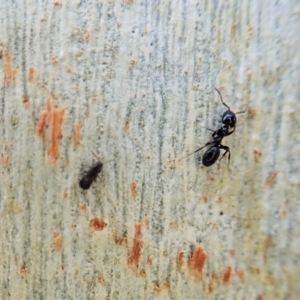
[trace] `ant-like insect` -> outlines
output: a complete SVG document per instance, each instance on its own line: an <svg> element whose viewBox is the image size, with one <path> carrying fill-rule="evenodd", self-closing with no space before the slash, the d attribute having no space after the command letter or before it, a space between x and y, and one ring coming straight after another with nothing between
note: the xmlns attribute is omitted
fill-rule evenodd
<svg viewBox="0 0 300 300"><path fill-rule="evenodd" d="M99 160L95 153L92 152L92 154L96 157L98 161L91 166L88 171L86 171L84 175L82 177L79 182L79 186L83 189L85 190L89 189L91 185L97 178L103 167L103 163Z"/></svg>
<svg viewBox="0 0 300 300"><path fill-rule="evenodd" d="M208 167L212 165L216 162L220 155L220 149L225 150L220 160L221 161L224 156L228 153L228 166L229 164L231 155L229 147L221 144L223 137L231 135L235 131L236 125L236 114L246 113L248 106L245 110L236 113L232 112L230 108L223 100L221 94L217 88L215 88L219 95L221 100L222 104L228 108L224 113L222 117L222 123L221 127L217 130L213 130L208 128L207 129L213 132L212 135L213 140L207 143L202 147L187 155L185 158L197 152L210 145L211 145L204 154L202 158L202 162L204 166ZM181 160L184 158L180 159Z"/></svg>

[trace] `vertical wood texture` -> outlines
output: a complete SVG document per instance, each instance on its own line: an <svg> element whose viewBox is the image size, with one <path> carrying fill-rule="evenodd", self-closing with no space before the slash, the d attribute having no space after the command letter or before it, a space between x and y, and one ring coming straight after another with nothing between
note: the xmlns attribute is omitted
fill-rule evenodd
<svg viewBox="0 0 300 300"><path fill-rule="evenodd" d="M300 66L300 6L298 1L250 1L194 1L190 0L142 1L133 0L121 1L0 1L0 72L1 114L0 265L0 299L298 299L300 292L299 278L300 264L299 160L300 146L299 124ZM204 151L180 161L173 162L203 145L211 138L205 127L216 128L224 109L214 87L221 89L224 100L233 111L243 110L251 100L248 113L239 115L236 133L224 139L223 144L231 146L232 156L229 171L224 158L220 165L204 168L197 160ZM79 174L96 160L91 151L96 152L104 163L104 168L98 179L87 192L78 187Z"/></svg>

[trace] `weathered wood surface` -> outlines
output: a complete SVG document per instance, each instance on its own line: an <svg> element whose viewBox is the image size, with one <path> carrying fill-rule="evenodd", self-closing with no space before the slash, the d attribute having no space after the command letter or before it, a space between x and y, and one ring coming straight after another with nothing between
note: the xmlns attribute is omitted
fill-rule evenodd
<svg viewBox="0 0 300 300"><path fill-rule="evenodd" d="M134 1L10 1L0 0L1 145L0 234L1 238L0 273L0 299L261 299L298 299L300 292L299 278L300 264L299 160L300 144L299 126L300 6L298 1ZM204 151L179 162L172 162L203 145L211 138L204 126L215 128L224 109L214 87L221 89L224 100L233 111L242 110L252 100L248 114L239 114L236 132L223 140L231 148L232 156L229 171L224 158L219 167L204 168L197 161ZM96 161L91 150L106 162L100 177L87 192L78 187L79 173Z"/></svg>

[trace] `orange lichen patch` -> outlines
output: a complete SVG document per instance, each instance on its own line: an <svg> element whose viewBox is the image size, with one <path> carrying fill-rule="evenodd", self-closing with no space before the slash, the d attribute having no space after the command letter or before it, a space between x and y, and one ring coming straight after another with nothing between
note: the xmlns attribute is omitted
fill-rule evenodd
<svg viewBox="0 0 300 300"><path fill-rule="evenodd" d="M251 106L248 108L248 115L250 119L252 119L256 118L257 114L257 112L255 108Z"/></svg>
<svg viewBox="0 0 300 300"><path fill-rule="evenodd" d="M256 298L256 300L263 300L263 295L258 295Z"/></svg>
<svg viewBox="0 0 300 300"><path fill-rule="evenodd" d="M29 81L33 81L35 77L35 69L33 67L29 67L28 74L28 79Z"/></svg>
<svg viewBox="0 0 300 300"><path fill-rule="evenodd" d="M82 202L80 202L78 206L80 212L85 214L86 212L86 205Z"/></svg>
<svg viewBox="0 0 300 300"><path fill-rule="evenodd" d="M128 258L127 261L127 263L130 268L135 271L138 269L139 265L139 261L141 254L142 242L140 238L141 236L141 223L136 223L135 226L135 233L132 246L131 253Z"/></svg>
<svg viewBox="0 0 300 300"><path fill-rule="evenodd" d="M183 261L184 253L185 253L184 251L180 251L177 256L176 261L176 265L179 270L181 270L183 265Z"/></svg>
<svg viewBox="0 0 300 300"><path fill-rule="evenodd" d="M125 124L124 129L125 131L129 131L130 128L130 124L128 120Z"/></svg>
<svg viewBox="0 0 300 300"><path fill-rule="evenodd" d="M254 157L254 158L256 162L260 162L262 156L262 152L256 149L253 149Z"/></svg>
<svg viewBox="0 0 300 300"><path fill-rule="evenodd" d="M69 192L68 191L64 191L63 196L64 199L67 199L69 196Z"/></svg>
<svg viewBox="0 0 300 300"><path fill-rule="evenodd" d="M55 0L54 5L58 7L62 7L62 3L58 1L56 1Z"/></svg>
<svg viewBox="0 0 300 300"><path fill-rule="evenodd" d="M35 130L38 136L42 138L44 137L44 133L46 126L48 122L48 112L46 111L42 111L40 114L39 120L36 126L36 128Z"/></svg>
<svg viewBox="0 0 300 300"><path fill-rule="evenodd" d="M24 267L20 269L19 274L22 276L26 276L28 272L26 268L25 269Z"/></svg>
<svg viewBox="0 0 300 300"><path fill-rule="evenodd" d="M3 148L0 154L0 165L3 167L7 167L9 164L10 158L8 154L9 146L6 144L4 144Z"/></svg>
<svg viewBox="0 0 300 300"><path fill-rule="evenodd" d="M46 109L49 114L51 112L53 107L52 106L52 100L49 96L46 101Z"/></svg>
<svg viewBox="0 0 300 300"><path fill-rule="evenodd" d="M232 268L231 268L229 265L223 273L223 283L228 283L230 281Z"/></svg>
<svg viewBox="0 0 300 300"><path fill-rule="evenodd" d="M103 275L98 275L98 282L102 284L105 284L106 282L106 281Z"/></svg>
<svg viewBox="0 0 300 300"><path fill-rule="evenodd" d="M52 111L51 122L51 132L49 150L48 150L50 158L54 159L55 160L58 158L59 154L59 141L62 137L62 126L64 119L65 109L55 109Z"/></svg>
<svg viewBox="0 0 300 300"><path fill-rule="evenodd" d="M244 279L245 275L244 271L239 269L236 269L235 272L236 274L239 278L242 283L244 283Z"/></svg>
<svg viewBox="0 0 300 300"><path fill-rule="evenodd" d="M153 263L152 257L150 256L148 256L147 260L147 264L150 265L154 264Z"/></svg>
<svg viewBox="0 0 300 300"><path fill-rule="evenodd" d="M145 278L147 277L146 271L144 269L140 271L139 274L140 277Z"/></svg>
<svg viewBox="0 0 300 300"><path fill-rule="evenodd" d="M80 144L81 134L81 126L79 122L76 122L75 127L74 143L77 148Z"/></svg>
<svg viewBox="0 0 300 300"><path fill-rule="evenodd" d="M127 246L127 237L125 236L118 236L116 232L115 231L112 233L112 237L114 241L117 245L123 246Z"/></svg>
<svg viewBox="0 0 300 300"><path fill-rule="evenodd" d="M272 187L274 183L274 181L277 176L279 172L279 171L276 170L276 171L267 178L265 182L266 185Z"/></svg>
<svg viewBox="0 0 300 300"><path fill-rule="evenodd" d="M129 5L133 4L134 0L125 0L125 3Z"/></svg>
<svg viewBox="0 0 300 300"><path fill-rule="evenodd" d="M91 219L89 225L89 227L95 231L102 231L107 225L108 224L104 221L105 220L99 217L94 217L96 218Z"/></svg>
<svg viewBox="0 0 300 300"><path fill-rule="evenodd" d="M231 248L230 250L229 248L229 254L232 256L234 256L236 252L235 249Z"/></svg>
<svg viewBox="0 0 300 300"><path fill-rule="evenodd" d="M137 194L137 182L133 181L131 184L131 194L133 198L136 198Z"/></svg>
<svg viewBox="0 0 300 300"><path fill-rule="evenodd" d="M208 289L209 293L212 293L214 290L213 284L211 283L208 285Z"/></svg>
<svg viewBox="0 0 300 300"><path fill-rule="evenodd" d="M157 293L163 291L161 290L165 290L170 291L171 287L171 283L170 282L166 280L167 281L165 281L161 283L156 283L154 286L153 291Z"/></svg>
<svg viewBox="0 0 300 300"><path fill-rule="evenodd" d="M51 62L53 65L57 65L59 61L58 60L56 57L52 56L50 57L51 61Z"/></svg>
<svg viewBox="0 0 300 300"><path fill-rule="evenodd" d="M10 54L8 52L5 57L5 72L4 81L7 85L11 83L15 80L15 70L13 70L12 63L12 58Z"/></svg>
<svg viewBox="0 0 300 300"><path fill-rule="evenodd" d="M56 251L60 251L62 247L62 235L58 232L54 232L53 235L53 244L54 248Z"/></svg>
<svg viewBox="0 0 300 300"><path fill-rule="evenodd" d="M29 108L31 103L29 98L27 97L23 97L22 102L24 108Z"/></svg>
<svg viewBox="0 0 300 300"><path fill-rule="evenodd" d="M268 248L269 248L274 245L274 242L272 237L270 236L268 236L265 240L265 247Z"/></svg>
<svg viewBox="0 0 300 300"><path fill-rule="evenodd" d="M85 38L86 43L89 43L91 38L91 35L89 31L86 31Z"/></svg>
<svg viewBox="0 0 300 300"><path fill-rule="evenodd" d="M192 255L188 261L188 267L192 275L197 278L200 279L202 278L202 271L203 267L208 255L207 254L203 248L199 246L197 246L194 250L193 254Z"/></svg>
<svg viewBox="0 0 300 300"><path fill-rule="evenodd" d="M170 228L173 229L177 229L179 226L178 222L174 221L175 222L170 222L169 225Z"/></svg>
<svg viewBox="0 0 300 300"><path fill-rule="evenodd" d="M42 111L40 114L39 120L36 126L36 130L35 130L39 137L43 138L44 136L44 132L47 125L49 125L50 120L52 115L51 114L52 110L52 106L51 99L52 98L48 97L46 103L46 110Z"/></svg>

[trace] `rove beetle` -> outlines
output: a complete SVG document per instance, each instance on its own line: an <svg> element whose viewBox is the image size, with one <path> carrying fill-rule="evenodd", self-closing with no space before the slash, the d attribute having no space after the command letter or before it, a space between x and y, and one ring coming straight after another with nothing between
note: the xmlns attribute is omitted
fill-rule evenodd
<svg viewBox="0 0 300 300"><path fill-rule="evenodd" d="M86 171L84 175L82 177L79 182L79 186L83 189L85 190L89 189L91 185L97 178L103 167L103 163L99 160L91 166L88 171ZM98 159L98 158L95 153L92 152L93 155Z"/></svg>
<svg viewBox="0 0 300 300"><path fill-rule="evenodd" d="M208 167L212 165L216 162L220 155L220 149L225 150L220 160L221 161L224 156L228 153L228 166L229 164L231 155L229 147L221 144L223 138L230 135L235 131L236 125L236 114L245 113L248 107L244 110L236 113L232 112L230 108L223 100L221 94L217 88L215 88L219 95L221 100L222 104L228 108L224 113L222 117L222 125L217 131L207 128L208 130L213 131L212 136L213 140L207 143L202 147L187 155L185 158L199 151L208 146L211 147L207 149L202 158L202 162L204 166ZM184 158L180 159L181 160Z"/></svg>

